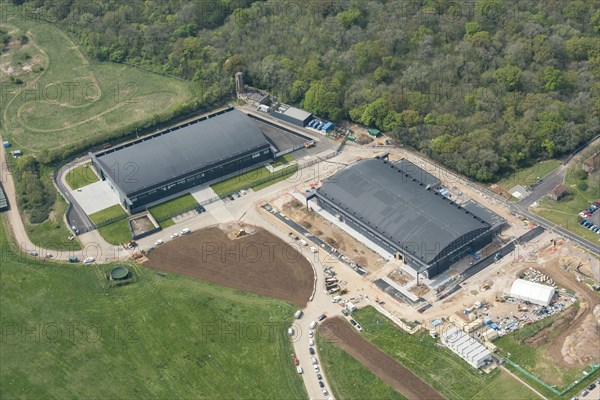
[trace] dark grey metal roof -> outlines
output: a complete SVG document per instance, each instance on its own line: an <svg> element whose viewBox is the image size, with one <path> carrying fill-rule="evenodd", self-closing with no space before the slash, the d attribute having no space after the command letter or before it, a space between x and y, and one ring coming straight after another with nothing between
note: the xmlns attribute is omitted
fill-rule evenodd
<svg viewBox="0 0 600 400"><path fill-rule="evenodd" d="M4 191L1 185L0 186L0 210L4 210L4 209L8 208L8 206L7 199L6 199Z"/></svg>
<svg viewBox="0 0 600 400"><path fill-rule="evenodd" d="M505 219L500 216L482 205L473 200L469 200L463 204L462 203L463 208L487 222L490 225L494 227L505 224Z"/></svg>
<svg viewBox="0 0 600 400"><path fill-rule="evenodd" d="M239 154L270 145L256 123L245 114L237 110L232 109L191 124L165 131L164 135L156 135L97 154L97 161L102 165L104 170L126 194L131 194L179 177L232 158Z"/></svg>
<svg viewBox="0 0 600 400"><path fill-rule="evenodd" d="M489 225L458 205L438 194L433 189L427 190L425 185L401 171L395 166L380 159L365 159L345 168L325 181L317 193L346 211L378 233L395 243L401 248L408 249L424 262L428 263L432 261L452 242L468 234L489 229Z"/></svg>
<svg viewBox="0 0 600 400"><path fill-rule="evenodd" d="M410 176L416 178L420 182L426 185L430 185L431 187L435 187L441 184L441 181L437 178L423 169L419 167L415 164L405 159L401 159L394 164L402 171Z"/></svg>

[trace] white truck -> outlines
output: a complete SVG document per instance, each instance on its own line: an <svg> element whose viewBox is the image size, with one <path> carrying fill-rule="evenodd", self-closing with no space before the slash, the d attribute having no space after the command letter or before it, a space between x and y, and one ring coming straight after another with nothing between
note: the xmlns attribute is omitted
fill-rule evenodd
<svg viewBox="0 0 600 400"><path fill-rule="evenodd" d="M348 301L345 305L345 307L348 311L352 312L356 310L357 309L355 305L353 303L349 302Z"/></svg>

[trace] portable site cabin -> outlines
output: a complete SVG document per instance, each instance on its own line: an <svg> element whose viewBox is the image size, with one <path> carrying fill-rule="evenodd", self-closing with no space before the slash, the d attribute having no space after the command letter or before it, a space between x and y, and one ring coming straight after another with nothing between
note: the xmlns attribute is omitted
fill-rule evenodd
<svg viewBox="0 0 600 400"><path fill-rule="evenodd" d="M381 136L381 131L377 129L372 128L367 130L368 134L368 135L372 137L377 138Z"/></svg>

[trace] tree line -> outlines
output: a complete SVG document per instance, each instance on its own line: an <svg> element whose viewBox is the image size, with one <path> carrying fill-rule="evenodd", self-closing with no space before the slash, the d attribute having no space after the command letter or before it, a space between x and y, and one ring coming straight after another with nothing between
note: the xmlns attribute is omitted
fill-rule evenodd
<svg viewBox="0 0 600 400"><path fill-rule="evenodd" d="M267 1L237 0L200 1L184 0L109 1L32 0L21 6L56 22L76 36L89 55L95 59L125 62L191 80L206 98L221 98L234 90L233 74L242 70L250 84L267 90L284 102L295 104L332 121L347 119L388 132L402 145L411 146L461 173L481 181L490 181L540 160L563 155L600 132L600 0L483 0L459 2L447 0L300 1L294 0Z"/></svg>

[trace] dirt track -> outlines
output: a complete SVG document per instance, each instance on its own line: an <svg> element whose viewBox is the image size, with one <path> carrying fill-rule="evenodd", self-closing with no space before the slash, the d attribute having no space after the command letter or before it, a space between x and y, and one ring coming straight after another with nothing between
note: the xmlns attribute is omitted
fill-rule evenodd
<svg viewBox="0 0 600 400"><path fill-rule="evenodd" d="M319 334L325 336L341 349L345 351L366 367L373 373L408 399L420 400L425 399L429 400L444 399L442 395L393 358L380 350L357 333L351 325L339 317L325 320L319 328Z"/></svg>
<svg viewBox="0 0 600 400"><path fill-rule="evenodd" d="M231 241L225 232L217 227L211 227L168 242L152 251L145 266L162 271L184 275L231 288L292 302L304 308L312 292L314 275L310 263L295 249L270 233L258 228L254 234Z"/></svg>

